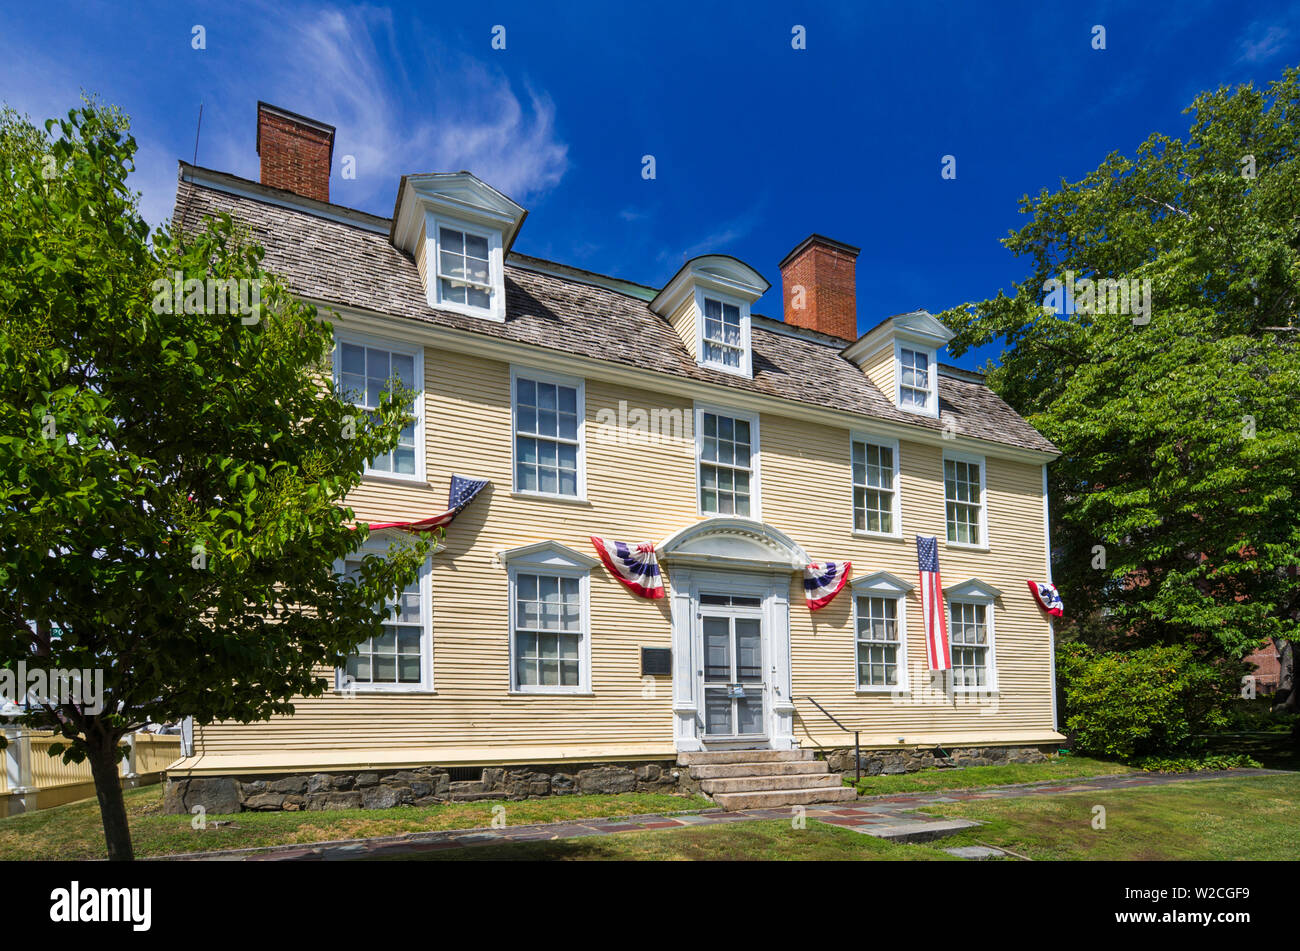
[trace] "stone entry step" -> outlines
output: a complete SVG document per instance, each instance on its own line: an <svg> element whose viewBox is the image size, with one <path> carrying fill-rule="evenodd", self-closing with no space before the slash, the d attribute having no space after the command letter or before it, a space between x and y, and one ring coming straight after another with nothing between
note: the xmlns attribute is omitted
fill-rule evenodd
<svg viewBox="0 0 1300 951"><path fill-rule="evenodd" d="M858 797L853 787L840 786L831 787L724 793L719 793L711 797L722 807L731 810L769 808L796 805L804 805L856 801Z"/></svg>
<svg viewBox="0 0 1300 951"><path fill-rule="evenodd" d="M679 764L687 766L690 778L700 783L700 790L724 808L731 810L780 807L856 801L858 795L853 788L844 786L840 777L830 772L827 762L815 759L813 750L735 750L679 754Z"/></svg>
<svg viewBox="0 0 1300 951"><path fill-rule="evenodd" d="M814 761L814 750L796 749L794 750L736 750L709 752L686 752L678 754L677 763L682 766L691 766L705 764L713 765L747 763L804 762Z"/></svg>
<svg viewBox="0 0 1300 951"><path fill-rule="evenodd" d="M689 776L696 780L762 776L777 776L818 773L825 774L829 771L825 761L797 761L795 762L771 762L711 764L694 765L689 767Z"/></svg>
<svg viewBox="0 0 1300 951"><path fill-rule="evenodd" d="M767 776L746 776L729 778L707 779L700 782L700 789L707 794L796 789L829 788L841 787L842 783L838 775L826 773L799 773L791 775Z"/></svg>

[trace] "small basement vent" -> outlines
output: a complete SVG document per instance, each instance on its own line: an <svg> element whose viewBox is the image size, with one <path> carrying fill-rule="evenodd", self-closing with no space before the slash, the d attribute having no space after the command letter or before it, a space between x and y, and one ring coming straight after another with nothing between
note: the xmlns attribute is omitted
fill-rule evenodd
<svg viewBox="0 0 1300 951"><path fill-rule="evenodd" d="M471 766L467 767L448 767L449 782L477 782L482 780L483 767L479 766Z"/></svg>
<svg viewBox="0 0 1300 951"><path fill-rule="evenodd" d="M670 648L641 647L641 676L671 676L671 666L672 652Z"/></svg>

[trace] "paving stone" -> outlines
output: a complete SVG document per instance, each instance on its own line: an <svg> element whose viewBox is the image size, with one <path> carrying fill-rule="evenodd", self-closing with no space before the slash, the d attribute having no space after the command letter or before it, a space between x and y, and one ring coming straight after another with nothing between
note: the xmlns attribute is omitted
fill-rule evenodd
<svg viewBox="0 0 1300 951"><path fill-rule="evenodd" d="M977 845L975 846L963 846L944 849L946 853L962 858L978 861L1004 857L1008 854L998 849Z"/></svg>

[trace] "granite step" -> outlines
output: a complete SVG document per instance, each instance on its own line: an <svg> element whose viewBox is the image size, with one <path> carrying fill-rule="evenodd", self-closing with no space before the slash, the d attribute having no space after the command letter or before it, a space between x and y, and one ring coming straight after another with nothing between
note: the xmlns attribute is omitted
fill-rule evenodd
<svg viewBox="0 0 1300 951"><path fill-rule="evenodd" d="M690 778L698 780L761 776L777 776L803 774L824 774L828 772L828 767L825 761L795 761L791 762L736 762L732 763L695 765L689 767Z"/></svg>
<svg viewBox="0 0 1300 951"><path fill-rule="evenodd" d="M798 773L798 774L775 776L746 776L729 778L707 779L700 782L701 790L707 794L785 790L796 789L831 788L842 786L842 782L838 774L820 773Z"/></svg>
<svg viewBox="0 0 1300 951"><path fill-rule="evenodd" d="M778 750L758 750L703 751L678 753L677 764L683 766L732 764L743 763L803 762L813 761L815 757L814 751L810 749Z"/></svg>
<svg viewBox="0 0 1300 951"><path fill-rule="evenodd" d="M712 796L719 806L729 810L752 809L856 801L858 797L856 792L851 786L828 787L725 793L718 793Z"/></svg>

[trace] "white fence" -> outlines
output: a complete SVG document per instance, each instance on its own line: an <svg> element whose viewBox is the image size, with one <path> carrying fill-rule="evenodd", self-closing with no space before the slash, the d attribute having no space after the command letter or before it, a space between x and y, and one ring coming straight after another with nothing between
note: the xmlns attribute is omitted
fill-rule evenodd
<svg viewBox="0 0 1300 951"><path fill-rule="evenodd" d="M95 790L89 763L64 764L61 756L49 756L48 751L53 743L67 742L53 732L6 726L3 732L9 744L3 752L5 769L0 773L0 817L7 816L93 797ZM180 756L181 736L137 733L123 738L128 755L119 765L122 785L127 788L158 783L165 767Z"/></svg>

